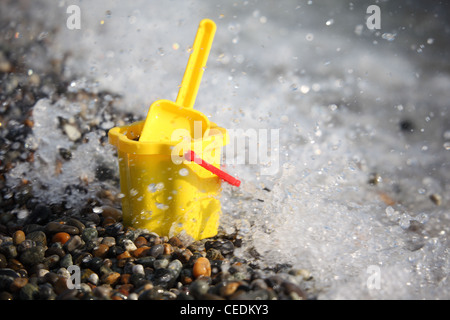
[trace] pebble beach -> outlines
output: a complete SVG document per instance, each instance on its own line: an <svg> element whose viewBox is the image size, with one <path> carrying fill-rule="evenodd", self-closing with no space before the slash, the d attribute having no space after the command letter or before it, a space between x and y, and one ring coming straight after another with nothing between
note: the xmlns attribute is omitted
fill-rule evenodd
<svg viewBox="0 0 450 320"><path fill-rule="evenodd" d="M371 1L324 1L304 0L221 2L180 1L152 3L142 0L131 3L100 0L90 3L80 1L6 0L0 2L0 300L175 300L222 300L226 301L360 299L449 299L450 242L449 157L450 149L448 39L450 33L448 4L390 0L379 2L381 29L370 29L366 22ZM124 224L117 151L108 141L109 129L145 119L150 103L159 99L175 99L198 24L204 18L215 20L217 30L195 107L230 133L232 137L248 135L242 154L223 147L223 169L243 182L238 189L223 182L221 193L222 213L218 235L197 242L182 233L168 236ZM68 23L76 12L68 9L80 8L80 25Z"/></svg>
<svg viewBox="0 0 450 320"><path fill-rule="evenodd" d="M49 61L44 73L39 73L24 62L18 52L26 54L40 50L45 57L46 39L30 33L31 40L21 35L18 43L14 24L3 22L0 57L0 76L1 82L0 133L0 300L199 300L215 300L234 299L238 300L303 299L314 298L314 293L307 289L311 277L306 270L294 269L287 265L280 265L273 269L264 270L234 255L234 250L241 246L242 240L221 230L216 237L194 242L187 237L162 237L147 230L136 230L122 224L121 204L117 187L119 182L117 174L111 167L100 164L95 168L95 177L102 185L95 194L89 190L89 182L81 180L77 185L64 185L66 194L82 192L88 200L71 205L63 201L51 204L33 193L32 182L24 177L16 188L8 188L7 173L20 164L43 160L35 157L35 149L27 143L27 138L35 128L33 109L37 101L44 98L54 102L64 98L72 102L94 105L77 120L59 117L57 127L73 143L72 150L86 143L90 131L102 130L103 134L99 139L99 145L107 146L106 131L100 128L105 121L121 122L134 119L132 114L122 114L113 110L116 95L109 92L93 93L82 89L78 90L73 84L74 79L66 78L63 73L64 61ZM57 178L61 173L62 164L72 161L71 149L60 147L53 173ZM69 271L71 266L79 266L79 283ZM45 200L52 197L44 188ZM116 189L108 190L107 185L114 185Z"/></svg>

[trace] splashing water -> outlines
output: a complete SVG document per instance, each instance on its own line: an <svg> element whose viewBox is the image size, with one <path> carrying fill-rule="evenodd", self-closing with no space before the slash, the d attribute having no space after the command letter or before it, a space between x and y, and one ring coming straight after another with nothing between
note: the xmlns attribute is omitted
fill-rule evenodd
<svg viewBox="0 0 450 320"><path fill-rule="evenodd" d="M392 0L382 5L383 24L389 25L390 30L370 31L362 24L369 1L349 4L345 1L335 1L325 4L303 1L286 1L274 3L245 2L234 5L224 4L219 8L213 4L180 2L176 11L162 1L151 6L146 1L136 1L131 4L96 1L80 4L83 20L82 29L74 31L62 27L50 44L54 57L60 57L66 51L71 53L66 62L66 75L78 78L72 89L88 88L91 82L80 80L88 76L98 89L106 89L124 95L124 104L118 107L144 118L149 104L163 96L174 101L198 22L206 15L217 21L218 30L195 107L209 116L211 120L228 129L280 129L279 169L274 175L261 175L265 163L238 165L241 154L227 161L227 171L237 174L243 182L239 189L223 184L221 227L229 233L235 232L245 241L235 253L263 266L272 266L280 262L310 270L320 289L319 298L446 298L450 296L448 278L450 268L449 243L450 221L449 214L450 174L448 158L450 125L448 109L450 77L447 69L440 66L448 59L449 48L442 33L446 10L431 11L405 5L400 11ZM76 144L58 127L57 117L69 120L81 112L81 106L59 101L40 100L33 108L35 127L27 143L36 149L38 161L16 167L9 175L17 180L25 175L34 181L39 196L66 199L74 205L85 195L74 192L69 196L61 187L85 179L87 192L98 187L95 174L96 164L116 160L112 148L98 143L105 131L88 132L89 140L72 151L73 160L63 163L60 175L55 176L56 149L72 149ZM44 1L36 1L35 6L48 4L49 24L65 26L52 5ZM367 285L371 270L379 270L380 285L374 289ZM431 13L437 16L435 25L421 24ZM150 185L149 190L157 190L157 185ZM388 15L396 11L395 20Z"/></svg>

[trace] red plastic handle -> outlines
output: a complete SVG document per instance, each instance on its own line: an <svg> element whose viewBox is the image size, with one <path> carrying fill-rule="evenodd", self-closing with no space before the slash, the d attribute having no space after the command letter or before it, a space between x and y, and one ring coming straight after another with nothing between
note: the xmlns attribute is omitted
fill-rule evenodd
<svg viewBox="0 0 450 320"><path fill-rule="evenodd" d="M185 159L189 161L193 161L201 166L207 170L218 176L220 178L232 185L238 187L240 186L241 181L237 179L225 172L212 165L200 158L195 155L194 151L193 151L189 151L185 153Z"/></svg>

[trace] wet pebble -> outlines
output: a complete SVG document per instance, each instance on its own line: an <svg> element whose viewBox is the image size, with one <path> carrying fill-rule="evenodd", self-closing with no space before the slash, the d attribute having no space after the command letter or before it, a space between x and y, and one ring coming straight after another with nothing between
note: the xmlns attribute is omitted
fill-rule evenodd
<svg viewBox="0 0 450 320"><path fill-rule="evenodd" d="M70 234L66 232L57 232L59 233L54 234L52 238L52 242L59 242L64 245L70 238Z"/></svg>
<svg viewBox="0 0 450 320"><path fill-rule="evenodd" d="M47 244L47 240L46 235L44 232L40 231L35 231L28 234L27 233L26 239L34 240L33 241L37 244L41 244L39 245L46 246Z"/></svg>
<svg viewBox="0 0 450 320"><path fill-rule="evenodd" d="M13 244L17 246L18 245L24 241L26 237L25 238L25 233L21 230L17 230L13 235Z"/></svg>
<svg viewBox="0 0 450 320"><path fill-rule="evenodd" d="M60 261L60 266L64 268L68 268L69 266L73 265L73 262L72 255L69 253L63 256Z"/></svg>
<svg viewBox="0 0 450 320"><path fill-rule="evenodd" d="M30 283L28 283L24 285L20 290L19 296L21 300L31 300L38 299L39 297L39 288L36 284Z"/></svg>
<svg viewBox="0 0 450 320"><path fill-rule="evenodd" d="M133 241L129 240L130 239L125 239L123 242L123 248L127 251L132 252L136 250L137 248Z"/></svg>
<svg viewBox="0 0 450 320"><path fill-rule="evenodd" d="M190 292L195 298L200 299L207 293L210 287L208 281L207 281L203 279L197 279L189 285L189 290Z"/></svg>
<svg viewBox="0 0 450 320"><path fill-rule="evenodd" d="M108 252L109 248L109 246L105 244L101 243L103 244L99 244L92 252L94 257L96 257L105 258Z"/></svg>
<svg viewBox="0 0 450 320"><path fill-rule="evenodd" d="M98 232L96 228L88 227L83 230L81 236L82 240L86 242L89 242L97 238L98 236Z"/></svg>
<svg viewBox="0 0 450 320"><path fill-rule="evenodd" d="M149 251L149 255L156 258L163 254L164 252L164 246L161 244L156 244L152 246Z"/></svg>
<svg viewBox="0 0 450 320"><path fill-rule="evenodd" d="M29 248L22 253L20 257L20 260L23 264L31 266L31 265L35 265L43 261L45 257L45 248L41 245Z"/></svg>
<svg viewBox="0 0 450 320"><path fill-rule="evenodd" d="M203 257L199 257L194 264L193 269L193 274L195 278L203 277L207 277L211 276L211 266L210 262L207 258Z"/></svg>
<svg viewBox="0 0 450 320"><path fill-rule="evenodd" d="M80 236L76 235L74 236L72 236L63 246L68 253L72 252L76 249L79 248L84 245L84 241L82 240Z"/></svg>
<svg viewBox="0 0 450 320"><path fill-rule="evenodd" d="M234 249L234 247L233 243L229 240L214 240L212 241L206 241L205 244L205 248L208 252L209 249L215 249L219 251L224 256L228 255L233 253Z"/></svg>
<svg viewBox="0 0 450 320"><path fill-rule="evenodd" d="M55 233L63 232L67 233L71 235L78 235L80 232L78 228L74 226L65 224L66 223L53 221L47 224L45 228L45 232L52 234Z"/></svg>

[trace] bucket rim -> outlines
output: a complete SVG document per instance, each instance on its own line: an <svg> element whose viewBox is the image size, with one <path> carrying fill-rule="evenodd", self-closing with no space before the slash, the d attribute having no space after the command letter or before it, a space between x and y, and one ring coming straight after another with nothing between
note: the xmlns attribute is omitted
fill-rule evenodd
<svg viewBox="0 0 450 320"><path fill-rule="evenodd" d="M144 124L146 120L141 120L127 125L111 128L108 132L108 139L110 144L114 146L120 151L132 154L140 154L144 155L157 154L163 154L170 155L174 147L182 141L169 141L165 142L145 141L141 141L137 140ZM201 143L203 148L204 147L213 143L212 148L219 148L229 143L229 137L226 129L218 126L214 123L212 121L208 136L201 139L192 139L191 144L193 149L196 144Z"/></svg>

